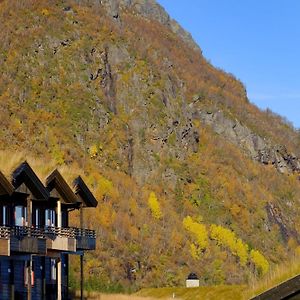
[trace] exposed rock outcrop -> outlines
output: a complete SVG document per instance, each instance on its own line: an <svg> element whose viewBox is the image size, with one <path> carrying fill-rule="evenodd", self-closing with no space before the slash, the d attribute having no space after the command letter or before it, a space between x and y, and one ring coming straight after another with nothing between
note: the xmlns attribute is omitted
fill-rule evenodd
<svg viewBox="0 0 300 300"><path fill-rule="evenodd" d="M241 123L240 121L231 119L225 116L222 111L211 112L209 111L197 111L194 115L194 117L200 119L205 124L210 126L216 133L221 135L228 140L241 148L253 159L267 165L270 164L274 165L279 172L283 173L300 172L300 159L296 157L293 153L289 153L285 146L279 145L273 145L271 142L255 133L246 126Z"/></svg>
<svg viewBox="0 0 300 300"><path fill-rule="evenodd" d="M116 94L114 80L112 72L110 63L108 57L108 48L105 48L104 52L102 54L102 62L104 67L101 73L101 87L103 88L104 92L105 95L108 102L108 106L111 112L115 113L116 114L117 113L116 104Z"/></svg>
<svg viewBox="0 0 300 300"><path fill-rule="evenodd" d="M286 243L288 242L289 238L293 238L297 240L299 243L299 239L298 234L296 230L290 228L288 224L289 223L286 218L282 213L279 207L277 206L273 203L269 203L266 205L266 209L268 217L268 221L272 224L277 224L279 227L282 238Z"/></svg>

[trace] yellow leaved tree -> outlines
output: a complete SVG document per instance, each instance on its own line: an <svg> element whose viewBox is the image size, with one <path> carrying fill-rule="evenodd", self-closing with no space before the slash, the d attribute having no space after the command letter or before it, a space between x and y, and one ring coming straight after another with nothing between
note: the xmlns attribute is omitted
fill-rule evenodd
<svg viewBox="0 0 300 300"><path fill-rule="evenodd" d="M250 253L250 259L253 263L255 267L260 275L264 275L268 272L269 268L269 263L263 255L257 250L252 249Z"/></svg>
<svg viewBox="0 0 300 300"><path fill-rule="evenodd" d="M248 260L248 245L241 240L242 239L237 238L235 233L229 229L223 227L219 225L212 224L210 227L210 237L214 240L221 246L229 248L232 254L238 257L240 262L241 266L245 266Z"/></svg>
<svg viewBox="0 0 300 300"><path fill-rule="evenodd" d="M198 260L199 258L200 260L200 254L207 248L208 244L208 233L205 225L195 221L189 216L187 216L187 217L183 219L183 224L184 228L192 234L195 239L195 242L190 244L190 252L193 258Z"/></svg>
<svg viewBox="0 0 300 300"><path fill-rule="evenodd" d="M162 213L160 207L160 205L156 196L154 192L151 192L148 199L148 205L151 211L152 215L155 219L161 219L162 217Z"/></svg>

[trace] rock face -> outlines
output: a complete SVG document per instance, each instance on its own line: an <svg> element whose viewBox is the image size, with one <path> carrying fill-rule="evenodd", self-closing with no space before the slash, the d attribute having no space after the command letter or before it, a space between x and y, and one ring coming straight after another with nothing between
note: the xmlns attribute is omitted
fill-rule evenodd
<svg viewBox="0 0 300 300"><path fill-rule="evenodd" d="M279 227L282 238L286 243L288 242L289 238L293 238L297 240L299 243L299 238L298 234L296 230L292 229L292 221L286 219L280 208L273 203L267 203L266 208L269 223L272 224L277 224Z"/></svg>
<svg viewBox="0 0 300 300"><path fill-rule="evenodd" d="M198 144L200 139L198 132L193 128L193 119L199 119L204 124L212 127L212 130L243 150L249 157L266 165L272 164L280 173L300 172L300 160L293 153L289 153L285 147L281 145L273 144L265 138L257 134L238 120L225 115L222 110L211 112L206 110L200 110L191 105L178 106L179 105L169 98L184 98L183 103L186 101L184 91L184 82L175 77L170 76L165 80L165 89L150 91L149 100L139 93L139 90L148 88L141 85L144 80L139 74L136 73L130 85L135 94L136 106L139 107L141 119L137 118L129 128L131 138L126 141L126 144L130 145L125 152L128 158L129 173L142 182L145 180L145 174L151 174L152 169L155 169L155 159L148 159L157 153L168 152L168 154L180 159L184 159L188 149L192 149L192 151L197 151ZM99 53L100 64L97 71L95 70L91 71L90 79L94 81L100 80L99 84L104 92L106 103L111 113L117 114L117 106L128 107L126 100L129 94L119 86L120 76L117 71L122 64L134 65L135 63L129 53L129 49L116 47L115 45L109 45ZM129 12L148 20L153 20L165 26L183 40L190 48L202 52L189 33L187 32L177 22L171 19L162 6L160 6L155 0L93 0L88 3L92 2L103 7L107 13L122 28L122 15ZM160 126L154 123L149 125L148 128L142 123L147 120L147 111L152 104L149 101L152 98L160 99L167 124ZM149 134L152 144L141 146L138 132L142 130ZM172 61L165 57L164 66L171 70L173 67ZM147 79L149 86L155 83L152 81L153 74ZM93 61L98 54L92 51L90 61ZM181 118L174 118L176 111L180 111ZM145 172L145 161L151 162L148 164L149 169ZM140 159L132 159L133 154ZM200 99L193 99L194 103L198 102ZM143 153L138 153L143 148ZM126 151L130 149L130 155Z"/></svg>
<svg viewBox="0 0 300 300"><path fill-rule="evenodd" d="M205 111L198 111L194 113L194 117L200 119L204 124L208 125L218 134L223 136L223 137L244 150L251 158L267 165L272 164L280 173L300 172L300 159L296 157L293 153L288 153L286 147L279 145L272 145L271 142L253 132L247 127L243 125L240 121L231 119L225 116L221 110L215 112Z"/></svg>
<svg viewBox="0 0 300 300"><path fill-rule="evenodd" d="M193 49L197 51L201 51L199 47L193 39L190 33L185 30L174 20L170 18L170 17L163 7L158 4L155 0L100 0L100 4L104 6L112 17L116 19L120 19L122 15L122 10L126 9L130 9L135 11L139 15L146 18L154 20L158 22L167 27L177 35L187 44Z"/></svg>
<svg viewBox="0 0 300 300"><path fill-rule="evenodd" d="M200 111L194 112L192 108L189 113L199 119L205 124L211 126L213 130L244 150L251 158L267 165L270 164L274 165L277 170L282 173L296 172L300 172L300 159L296 157L293 153L288 153L287 149L281 145L272 145L269 141L253 132L237 120L233 120L225 117L222 111L218 111L213 113L204 111ZM131 9L141 16L157 21L167 27L180 37L191 48L197 51L201 51L199 47L195 42L190 34L186 31L174 20L172 20L165 10L154 0L102 0L101 3L107 10L112 17L116 19L120 18L124 9ZM195 130L193 133L192 128L187 125L186 129L182 129L181 136L182 140L186 140L185 147L191 144L192 149L196 149L195 142L199 141L199 137ZM174 132L171 128L165 133L164 137L156 138L165 143ZM177 124L175 119L173 124ZM176 134L176 138L180 137Z"/></svg>
<svg viewBox="0 0 300 300"><path fill-rule="evenodd" d="M114 83L114 79L112 73L110 64L108 60L108 50L106 47L102 55L102 63L104 67L101 73L101 85L104 91L104 93L108 102L107 104L109 108L109 110L115 114L117 113L116 104L116 93Z"/></svg>
<svg viewBox="0 0 300 300"><path fill-rule="evenodd" d="M298 157L297 157L292 153L288 153L288 152L285 146L280 145L276 145L276 146L270 148L266 148L258 152L257 160L265 164L270 164L270 163L276 167L279 172L284 173L296 172L300 172L300 161Z"/></svg>

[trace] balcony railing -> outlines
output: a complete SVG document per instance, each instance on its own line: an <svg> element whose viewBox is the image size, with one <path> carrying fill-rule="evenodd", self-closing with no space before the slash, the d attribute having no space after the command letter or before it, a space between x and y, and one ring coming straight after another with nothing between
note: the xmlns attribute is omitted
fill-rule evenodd
<svg viewBox="0 0 300 300"><path fill-rule="evenodd" d="M6 226L0 226L0 238L3 239L8 239L10 238L11 228Z"/></svg>
<svg viewBox="0 0 300 300"><path fill-rule="evenodd" d="M95 230L86 229L78 228L71 228L69 229L73 229L75 233L75 236L76 238L81 237L94 238L95 240L96 236Z"/></svg>
<svg viewBox="0 0 300 300"><path fill-rule="evenodd" d="M8 239L12 237L23 238L23 237L46 238L55 239L53 238L60 237L74 238L76 239L82 237L92 238L95 239L96 235L94 230L85 229L69 227L55 227L51 226L39 227L15 226L7 227L9 226L0 226L0 239Z"/></svg>
<svg viewBox="0 0 300 300"><path fill-rule="evenodd" d="M38 238L42 238L44 237L41 228L36 227L18 226L12 226L11 229L11 236L19 238L30 237Z"/></svg>
<svg viewBox="0 0 300 300"><path fill-rule="evenodd" d="M72 228L60 227L48 226L46 226L42 228L45 238L50 238L52 239L56 237L77 238L76 237L74 231Z"/></svg>

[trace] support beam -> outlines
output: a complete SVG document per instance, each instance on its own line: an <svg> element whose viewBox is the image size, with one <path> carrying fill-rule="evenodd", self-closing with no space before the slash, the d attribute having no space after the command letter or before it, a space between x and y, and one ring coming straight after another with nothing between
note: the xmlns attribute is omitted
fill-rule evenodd
<svg viewBox="0 0 300 300"><path fill-rule="evenodd" d="M62 267L61 259L60 257L57 261L57 300L62 300L62 270L61 265Z"/></svg>
<svg viewBox="0 0 300 300"><path fill-rule="evenodd" d="M67 271L66 286L67 287L66 290L66 299L69 299L69 288L68 290L69 284L69 255L65 255L65 259L66 267L65 267Z"/></svg>
<svg viewBox="0 0 300 300"><path fill-rule="evenodd" d="M83 293L84 279L83 264L83 259L84 255L83 252L80 256L80 273L81 271L80 278L80 292L81 298L79 299L83 300Z"/></svg>
<svg viewBox="0 0 300 300"><path fill-rule="evenodd" d="M81 205L80 210L80 228L83 229L85 225L84 222L84 209Z"/></svg>
<svg viewBox="0 0 300 300"><path fill-rule="evenodd" d="M32 273L32 257L30 254L30 258L28 262L27 263L27 274L28 278L27 283L27 300L31 300L33 298L31 297L32 293L31 279Z"/></svg>
<svg viewBox="0 0 300 300"><path fill-rule="evenodd" d="M80 270L81 274L80 279L81 277L80 281L81 291L81 300L83 300L83 295L84 279L83 266L83 262L84 252L82 252L82 254L80 256ZM84 228L84 221L83 208L81 205L80 210L80 227L81 229Z"/></svg>
<svg viewBox="0 0 300 300"><path fill-rule="evenodd" d="M28 270L27 268L28 273L27 292L27 300L31 300L32 288L31 284L32 268L32 255L29 256L28 266ZM32 226L32 203L31 199L32 195L27 200L27 226L30 227Z"/></svg>
<svg viewBox="0 0 300 300"><path fill-rule="evenodd" d="M61 202L59 199L57 202L57 227L61 228L62 226L62 217L61 206Z"/></svg>
<svg viewBox="0 0 300 300"><path fill-rule="evenodd" d="M25 220L25 222L27 221L27 224L25 224L26 226L31 227L32 225L32 202L30 198L28 198L27 201L27 220ZM25 215L24 217L26 217Z"/></svg>
<svg viewBox="0 0 300 300"><path fill-rule="evenodd" d="M61 255L57 262L57 300L62 300L62 270ZM61 202L59 199L57 202L57 227L60 228L62 227L62 219L61 206Z"/></svg>

